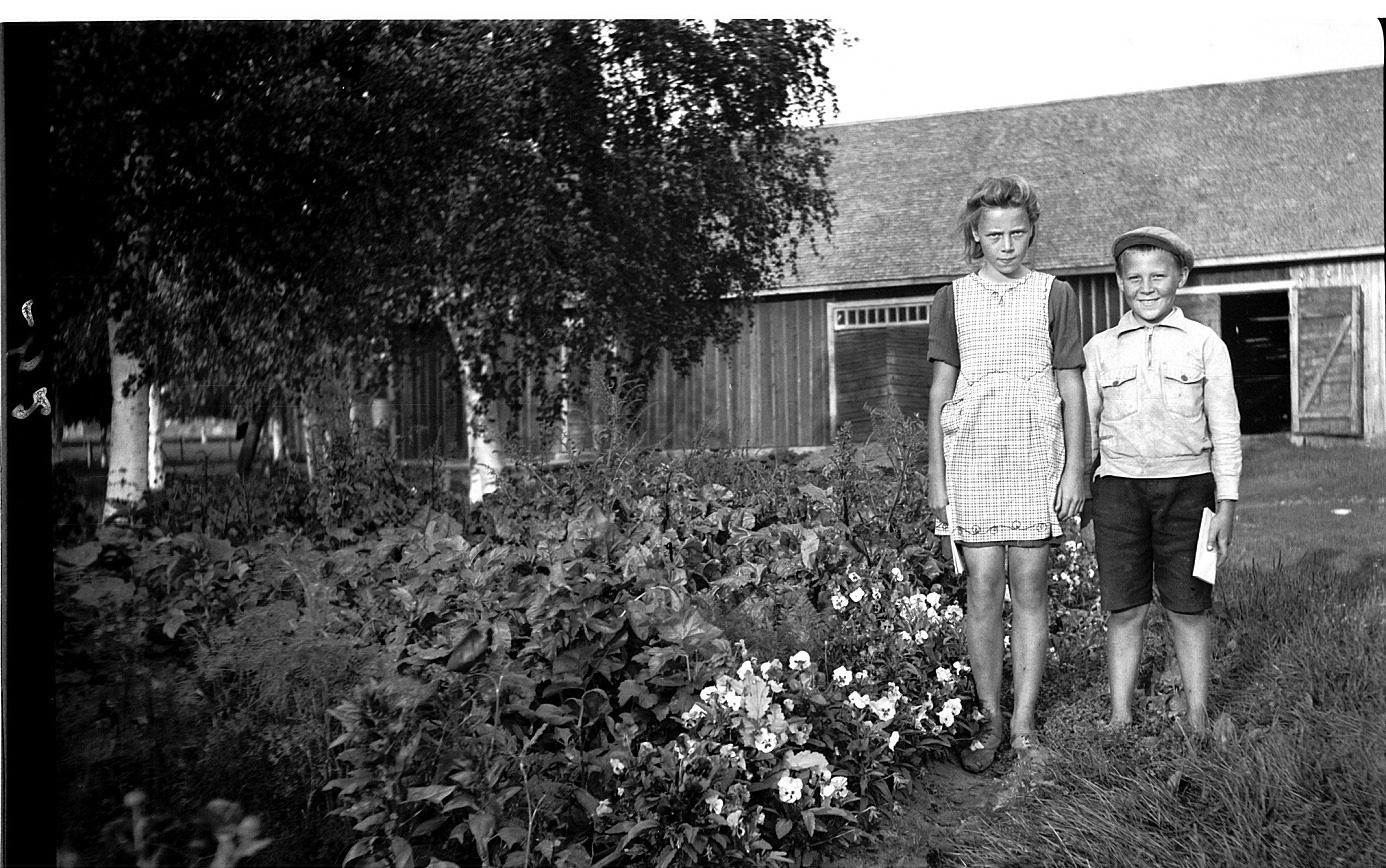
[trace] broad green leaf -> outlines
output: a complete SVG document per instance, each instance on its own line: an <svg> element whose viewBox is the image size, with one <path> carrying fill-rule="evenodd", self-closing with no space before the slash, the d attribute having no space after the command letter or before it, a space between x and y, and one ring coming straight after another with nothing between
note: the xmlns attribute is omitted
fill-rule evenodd
<svg viewBox="0 0 1386 868"><path fill-rule="evenodd" d="M99 558L103 548L102 543L95 541L91 541L78 546L59 550L55 552L55 557L60 561L74 567L83 568L90 566Z"/></svg>
<svg viewBox="0 0 1386 868"><path fill-rule="evenodd" d="M418 787L408 787L405 803L423 801L441 802L449 796L458 788L454 785L447 785L440 784Z"/></svg>
<svg viewBox="0 0 1386 868"><path fill-rule="evenodd" d="M759 721L764 719L768 711L772 697L768 683L757 675L751 674L746 680L743 691L743 699L746 716L752 720Z"/></svg>
<svg viewBox="0 0 1386 868"><path fill-rule="evenodd" d="M116 577L104 576L86 581L72 594L72 598L78 602L91 606L118 605L131 601L135 594L135 586Z"/></svg>

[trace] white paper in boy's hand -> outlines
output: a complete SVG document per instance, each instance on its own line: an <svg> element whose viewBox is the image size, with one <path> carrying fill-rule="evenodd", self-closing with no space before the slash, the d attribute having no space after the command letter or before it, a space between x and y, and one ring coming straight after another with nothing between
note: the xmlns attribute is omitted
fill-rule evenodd
<svg viewBox="0 0 1386 868"><path fill-rule="evenodd" d="M953 506L950 502L945 509L946 525L941 526L936 530L937 535L945 535L948 539L949 551L955 571L959 575L965 572L965 563L961 557L956 541L955 529L957 525Z"/></svg>
<svg viewBox="0 0 1386 868"><path fill-rule="evenodd" d="M1211 532L1211 526L1216 514L1212 510L1205 508L1202 515L1193 570L1193 576L1210 584L1215 584L1218 553L1216 547L1209 551L1208 545Z"/></svg>

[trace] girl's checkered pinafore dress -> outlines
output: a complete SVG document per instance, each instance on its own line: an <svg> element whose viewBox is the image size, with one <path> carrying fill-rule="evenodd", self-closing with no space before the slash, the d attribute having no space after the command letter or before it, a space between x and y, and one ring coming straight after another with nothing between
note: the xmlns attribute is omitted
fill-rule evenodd
<svg viewBox="0 0 1386 868"><path fill-rule="evenodd" d="M1053 355L1048 304L1053 275L1033 271L1017 284L994 284L973 273L954 282L953 289L960 370L953 398L941 410L947 492L955 515L958 542L991 542L1047 539L1063 533L1052 506L1065 458L1060 400L1052 365Z"/></svg>

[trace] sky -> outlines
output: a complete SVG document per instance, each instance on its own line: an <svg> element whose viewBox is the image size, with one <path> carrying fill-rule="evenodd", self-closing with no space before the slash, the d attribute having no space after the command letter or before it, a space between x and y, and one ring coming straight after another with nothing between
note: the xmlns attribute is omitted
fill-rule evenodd
<svg viewBox="0 0 1386 868"><path fill-rule="evenodd" d="M1022 38L1013 38L1016 47L999 52L997 32L981 27L975 17L919 11L877 15L829 15L835 27L859 40L856 45L835 49L827 62L841 108L836 123L951 112L1377 65L1384 61L1381 21L1366 15L1267 17L1188 15L1064 13L998 15ZM985 0L974 8L996 9ZM1332 4L1314 3L1317 8L1330 9Z"/></svg>
<svg viewBox="0 0 1386 868"><path fill-rule="evenodd" d="M830 124L951 112L1376 65L1383 63L1382 27L1375 13L1386 12L1386 0L1313 0L1307 3L1235 4L1244 8L1314 9L1275 16L1213 11L1225 8L1210 0L1169 0L1137 11L1109 0L1059 3L1032 0L963 0L911 4L802 0L798 2L662 3L651 0L593 3L576 0L510 0L506 3L426 0L216 0L192 3L167 0L103 3L52 0L42 5L43 17L52 20L131 18L276 18L615 17L752 17L793 16L827 18L856 44L835 48L827 61L841 111Z"/></svg>

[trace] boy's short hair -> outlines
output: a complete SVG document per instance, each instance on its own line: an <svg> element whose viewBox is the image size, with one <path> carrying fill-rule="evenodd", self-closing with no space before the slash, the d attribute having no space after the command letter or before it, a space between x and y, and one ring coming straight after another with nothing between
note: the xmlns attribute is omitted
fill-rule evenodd
<svg viewBox="0 0 1386 868"><path fill-rule="evenodd" d="M1112 246L1112 258L1119 267L1122 254L1130 249L1160 249L1173 254L1183 267L1190 270L1194 269L1195 257L1192 247L1175 233L1162 227L1154 226L1146 226L1123 233L1117 237Z"/></svg>
<svg viewBox="0 0 1386 868"><path fill-rule="evenodd" d="M989 177L982 181L968 198L957 221L957 228L963 242L965 257L969 262L981 259L983 255L981 244L973 238L973 231L977 228L983 211L992 208L1022 208L1026 211L1032 230L1037 233L1037 226L1040 214L1037 195L1033 187L1022 177L1015 174L997 177Z"/></svg>

